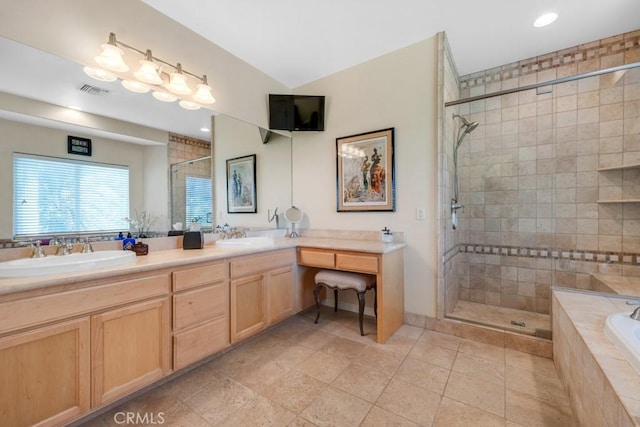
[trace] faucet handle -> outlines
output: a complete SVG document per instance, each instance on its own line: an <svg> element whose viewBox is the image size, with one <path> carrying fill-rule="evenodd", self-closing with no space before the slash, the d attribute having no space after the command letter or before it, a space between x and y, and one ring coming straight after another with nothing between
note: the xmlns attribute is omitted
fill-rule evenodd
<svg viewBox="0 0 640 427"><path fill-rule="evenodd" d="M81 253L90 253L94 252L94 249L93 249L89 239L89 237L86 237L82 247Z"/></svg>
<svg viewBox="0 0 640 427"><path fill-rule="evenodd" d="M35 240L32 245L33 249L32 253L31 258L42 258L46 256L44 250L41 246L41 240Z"/></svg>

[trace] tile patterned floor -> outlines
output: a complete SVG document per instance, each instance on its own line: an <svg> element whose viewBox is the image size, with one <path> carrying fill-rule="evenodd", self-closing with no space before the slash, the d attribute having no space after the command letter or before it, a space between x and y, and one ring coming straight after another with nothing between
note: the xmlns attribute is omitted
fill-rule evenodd
<svg viewBox="0 0 640 427"><path fill-rule="evenodd" d="M405 325L384 345L375 344L375 332L361 338L358 331L357 317L352 313L325 310L318 325L313 324L313 314L298 315L231 351L84 424L88 426L122 426L123 412L158 417L161 412L164 426L386 426L574 426L567 397L551 360ZM375 331L374 319L367 319L365 331Z"/></svg>

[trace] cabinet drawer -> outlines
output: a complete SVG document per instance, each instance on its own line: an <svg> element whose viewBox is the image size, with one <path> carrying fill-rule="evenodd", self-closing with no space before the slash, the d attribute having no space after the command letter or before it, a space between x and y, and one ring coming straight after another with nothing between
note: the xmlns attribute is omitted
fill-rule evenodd
<svg viewBox="0 0 640 427"><path fill-rule="evenodd" d="M336 253L336 269L370 273L378 273L378 257L374 255L354 254Z"/></svg>
<svg viewBox="0 0 640 427"><path fill-rule="evenodd" d="M178 370L206 357L213 354L229 345L229 330L226 317L216 320L174 335L174 370Z"/></svg>
<svg viewBox="0 0 640 427"><path fill-rule="evenodd" d="M209 265L201 267L177 271L173 272L173 290L178 291L216 282L223 281L225 278L225 266L224 262L220 262L213 265Z"/></svg>
<svg viewBox="0 0 640 427"><path fill-rule="evenodd" d="M178 330L209 320L226 315L228 303L227 300L227 287L225 283L209 286L175 295L173 296L174 308L174 330Z"/></svg>
<svg viewBox="0 0 640 427"><path fill-rule="evenodd" d="M295 264L295 249L282 250L269 252L232 259L230 263L230 274L231 278L235 278L264 272L274 268Z"/></svg>
<svg viewBox="0 0 640 427"><path fill-rule="evenodd" d="M118 282L48 295L3 303L0 303L0 333L2 333L51 321L65 319L77 315L92 312L119 305L165 295L169 292L170 277L168 273Z"/></svg>
<svg viewBox="0 0 640 427"><path fill-rule="evenodd" d="M311 250L313 249L300 248L298 254L298 263L304 265L316 267L328 268L333 269L335 266L335 255L333 251Z"/></svg>

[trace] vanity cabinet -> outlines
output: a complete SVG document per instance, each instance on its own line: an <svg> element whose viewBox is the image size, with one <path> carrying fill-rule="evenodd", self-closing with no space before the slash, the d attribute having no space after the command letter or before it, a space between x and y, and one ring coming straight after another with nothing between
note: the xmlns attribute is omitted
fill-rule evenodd
<svg viewBox="0 0 640 427"><path fill-rule="evenodd" d="M155 381L170 372L170 276L168 271L150 273L76 283L44 294L38 291L6 296L0 304L0 426L42 425L61 425L90 411Z"/></svg>
<svg viewBox="0 0 640 427"><path fill-rule="evenodd" d="M300 266L311 267L303 277L303 282L299 285L306 289L313 286L313 277L318 268L339 270L370 274L376 276L377 307L377 342L382 344L404 323L404 295L403 256L402 251L395 250L384 253L375 253L360 251L338 250L308 247L297 247L297 261Z"/></svg>
<svg viewBox="0 0 640 427"><path fill-rule="evenodd" d="M170 356L169 297L129 305L92 316L91 320L93 407L100 406L154 382L170 372Z"/></svg>
<svg viewBox="0 0 640 427"><path fill-rule="evenodd" d="M229 345L229 288L226 273L226 264L223 260L196 267L173 272L173 369L178 370L206 357L213 354Z"/></svg>
<svg viewBox="0 0 640 427"><path fill-rule="evenodd" d="M0 426L27 426L36 424L49 425L62 425L88 411L90 407L90 321L88 316L70 321L63 322L11 335L0 339Z"/></svg>
<svg viewBox="0 0 640 427"><path fill-rule="evenodd" d="M260 331L270 325L290 316L294 313L294 279L295 249L285 249L244 256L232 259L229 264L230 278L230 319L231 331L230 335L231 343L235 343Z"/></svg>

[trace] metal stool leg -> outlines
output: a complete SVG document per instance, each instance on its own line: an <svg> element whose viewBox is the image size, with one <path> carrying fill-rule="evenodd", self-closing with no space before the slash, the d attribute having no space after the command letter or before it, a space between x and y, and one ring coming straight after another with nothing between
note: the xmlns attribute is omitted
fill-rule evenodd
<svg viewBox="0 0 640 427"><path fill-rule="evenodd" d="M359 304L359 323L361 336L365 336L363 329L363 318L365 303L365 292L357 292L358 296Z"/></svg>
<svg viewBox="0 0 640 427"><path fill-rule="evenodd" d="M334 289L334 312L337 312L338 310L338 289Z"/></svg>
<svg viewBox="0 0 640 427"><path fill-rule="evenodd" d="M319 319L320 313L320 303L319 296L321 289L321 284L316 284L313 291L316 304L317 312L316 318L314 323L317 324Z"/></svg>

